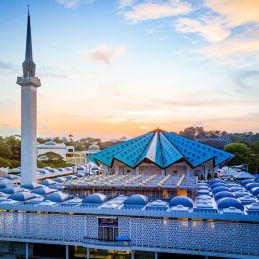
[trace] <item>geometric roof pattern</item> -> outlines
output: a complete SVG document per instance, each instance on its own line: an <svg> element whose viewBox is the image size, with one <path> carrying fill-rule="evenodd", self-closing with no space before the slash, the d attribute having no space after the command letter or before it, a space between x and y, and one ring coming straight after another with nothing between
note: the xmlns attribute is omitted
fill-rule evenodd
<svg viewBox="0 0 259 259"><path fill-rule="evenodd" d="M194 168L212 159L215 167L220 164L233 158L235 156L229 153L212 147L193 140L188 139L178 135L157 129L140 136L116 145L105 149L99 152L89 156L89 159L95 162L99 162L111 167L115 159L127 165L132 168L136 167L145 160L155 164L161 168L164 169L178 162L184 161Z"/></svg>

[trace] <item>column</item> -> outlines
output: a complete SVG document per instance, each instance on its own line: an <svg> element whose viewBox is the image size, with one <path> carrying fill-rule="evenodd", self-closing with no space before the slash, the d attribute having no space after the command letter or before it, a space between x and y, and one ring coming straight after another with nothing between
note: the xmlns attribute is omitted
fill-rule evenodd
<svg viewBox="0 0 259 259"><path fill-rule="evenodd" d="M90 259L90 250L91 249L87 248L87 254L86 258L89 259Z"/></svg>
<svg viewBox="0 0 259 259"><path fill-rule="evenodd" d="M155 259L158 259L158 252L155 252Z"/></svg>
<svg viewBox="0 0 259 259"><path fill-rule="evenodd" d="M205 164L204 173L204 178L207 179L208 173L209 170L208 165Z"/></svg>
<svg viewBox="0 0 259 259"><path fill-rule="evenodd" d="M131 259L135 259L135 251L133 249L131 252Z"/></svg>
<svg viewBox="0 0 259 259"><path fill-rule="evenodd" d="M66 259L69 259L69 247L70 246L66 245Z"/></svg>
<svg viewBox="0 0 259 259"><path fill-rule="evenodd" d="M120 172L119 171L119 165L117 164L116 163L114 169L115 167L115 173L117 176Z"/></svg>
<svg viewBox="0 0 259 259"><path fill-rule="evenodd" d="M26 254L25 258L28 259L29 259L29 245L26 241L26 250L25 254Z"/></svg>
<svg viewBox="0 0 259 259"><path fill-rule="evenodd" d="M140 174L140 170L138 165L136 168L136 174L139 175Z"/></svg>
<svg viewBox="0 0 259 259"><path fill-rule="evenodd" d="M37 142L36 138L37 110L37 89L31 85L27 85L22 87L21 92L21 184L28 184L36 181L37 161Z"/></svg>
<svg viewBox="0 0 259 259"><path fill-rule="evenodd" d="M190 168L187 164L186 171L186 177L190 177L191 171L190 173Z"/></svg>
<svg viewBox="0 0 259 259"><path fill-rule="evenodd" d="M164 177L166 173L164 169L162 169L162 174Z"/></svg>

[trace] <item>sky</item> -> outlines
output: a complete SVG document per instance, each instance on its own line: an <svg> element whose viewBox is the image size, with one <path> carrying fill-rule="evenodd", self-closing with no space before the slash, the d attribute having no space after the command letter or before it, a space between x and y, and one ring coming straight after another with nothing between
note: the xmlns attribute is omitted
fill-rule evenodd
<svg viewBox="0 0 259 259"><path fill-rule="evenodd" d="M22 64L24 60L27 16L27 4L30 3L30 9L32 32L33 56L36 67L36 74L41 80L42 85L38 90L38 136L66 136L71 133L76 137L98 137L104 139L118 138L122 136L133 137L158 128L177 132L189 126L203 126L206 130L214 129L225 130L229 132L259 131L259 0L101 0L0 0L0 135L20 134L20 86L16 85L16 77L22 75Z"/></svg>

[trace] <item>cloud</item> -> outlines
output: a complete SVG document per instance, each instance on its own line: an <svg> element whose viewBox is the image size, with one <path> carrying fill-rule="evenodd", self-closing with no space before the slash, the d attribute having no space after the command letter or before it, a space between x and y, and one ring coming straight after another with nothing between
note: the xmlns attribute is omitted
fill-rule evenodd
<svg viewBox="0 0 259 259"><path fill-rule="evenodd" d="M207 0L209 1L205 1L205 6L211 9L221 15L226 21L226 25L231 28L236 27L243 24L254 23L256 24L259 23L259 1L257 0Z"/></svg>
<svg viewBox="0 0 259 259"><path fill-rule="evenodd" d="M4 61L0 61L0 69L6 70L17 71L18 67L17 69L17 65L13 64L14 63Z"/></svg>
<svg viewBox="0 0 259 259"><path fill-rule="evenodd" d="M217 59L221 63L228 65L231 65L237 67L247 67L254 66L258 65L259 55L259 36L255 31L251 31L248 33L242 33L238 35L230 37L220 42L214 43L198 49L196 53L199 55L203 55L209 58Z"/></svg>
<svg viewBox="0 0 259 259"><path fill-rule="evenodd" d="M89 4L94 2L96 0L57 0L58 3L63 5L65 8L70 9L76 8L82 4Z"/></svg>
<svg viewBox="0 0 259 259"><path fill-rule="evenodd" d="M42 77L55 78L68 78L69 76L69 70L68 68L64 68L57 66L46 66L48 67L43 67L39 70L38 74Z"/></svg>
<svg viewBox="0 0 259 259"><path fill-rule="evenodd" d="M123 10L121 10L121 14L123 15L126 20L133 22L139 22L148 20L152 20L162 18L180 15L189 13L193 11L191 4L182 1L176 0L168 0L163 2L159 1L147 1L143 3L140 3L130 4L130 8L127 8Z"/></svg>
<svg viewBox="0 0 259 259"><path fill-rule="evenodd" d="M91 60L95 62L109 64L111 64L112 60L116 57L123 55L125 52L126 47L122 45L118 47L113 47L106 45L100 45L96 47L87 51L86 56Z"/></svg>
<svg viewBox="0 0 259 259"><path fill-rule="evenodd" d="M238 91L242 93L249 94L251 94L252 93L256 101L259 93L258 85L259 75L259 69L258 71L254 70L248 70L238 74L234 80L237 85L239 86Z"/></svg>
<svg viewBox="0 0 259 259"><path fill-rule="evenodd" d="M117 6L118 9L122 9L133 5L136 0L119 0Z"/></svg>
<svg viewBox="0 0 259 259"><path fill-rule="evenodd" d="M210 42L217 42L222 40L228 37L231 33L229 29L224 27L224 23L221 17L217 17L209 16L207 15L202 17L198 20L187 18L179 18L175 24L174 26L176 30L177 31L183 33L196 33L198 34L206 40Z"/></svg>
<svg viewBox="0 0 259 259"><path fill-rule="evenodd" d="M204 56L215 59L221 63L237 67L253 66L259 63L259 35L258 31L259 27L259 0L208 0L203 3L199 13L206 11L206 15L201 15L197 14L195 17L191 17L178 18L174 27L176 31L183 33L196 33L208 42L207 46L201 48L195 51L199 56Z"/></svg>
<svg viewBox="0 0 259 259"><path fill-rule="evenodd" d="M8 128L6 129L11 128L11 124L7 123L0 123L0 127L1 129L5 129Z"/></svg>

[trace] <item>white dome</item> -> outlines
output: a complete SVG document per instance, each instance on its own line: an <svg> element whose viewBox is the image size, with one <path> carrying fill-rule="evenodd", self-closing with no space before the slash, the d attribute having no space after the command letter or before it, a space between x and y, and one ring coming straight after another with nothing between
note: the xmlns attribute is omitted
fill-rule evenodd
<svg viewBox="0 0 259 259"><path fill-rule="evenodd" d="M56 142L52 141L48 141L43 144L47 145L56 145Z"/></svg>
<svg viewBox="0 0 259 259"><path fill-rule="evenodd" d="M89 149L91 151L99 151L100 149L100 147L95 143L91 145L90 144Z"/></svg>

